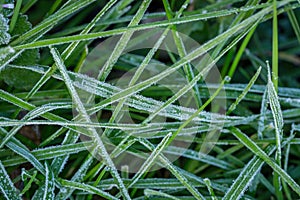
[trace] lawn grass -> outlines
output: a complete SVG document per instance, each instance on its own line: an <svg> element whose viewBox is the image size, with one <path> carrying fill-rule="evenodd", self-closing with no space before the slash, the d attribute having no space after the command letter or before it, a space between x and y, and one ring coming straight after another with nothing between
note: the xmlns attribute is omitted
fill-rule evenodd
<svg viewBox="0 0 300 200"><path fill-rule="evenodd" d="M298 199L300 195L299 133L300 129L300 71L296 69L300 64L299 56L300 51L299 0L266 1L252 0L247 1L233 0L216 1L184 0L108 0L104 1L90 0L56 0L52 1L30 0L0 0L0 190L0 199L69 199L73 200L82 199L214 199ZM135 45L144 47L135 49Z"/></svg>

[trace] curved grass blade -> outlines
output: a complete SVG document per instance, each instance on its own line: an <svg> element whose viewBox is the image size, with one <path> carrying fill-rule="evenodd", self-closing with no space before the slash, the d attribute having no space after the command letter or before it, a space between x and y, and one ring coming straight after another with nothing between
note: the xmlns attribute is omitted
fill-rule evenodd
<svg viewBox="0 0 300 200"><path fill-rule="evenodd" d="M56 158L58 158L71 155L72 154L76 154L80 152L85 151L87 147L88 148L92 147L92 143L90 142L82 142L84 143L68 144L55 146L38 149L34 150L31 152L32 156L33 156L40 161L45 160ZM26 160L26 156L24 159L22 156L14 156L3 161L3 165L6 166L15 166L24 163L28 162L28 160ZM7 146L9 143L8 141Z"/></svg>
<svg viewBox="0 0 300 200"><path fill-rule="evenodd" d="M207 187L209 192L212 199L213 200L217 200L217 197L216 197L212 187L211 188L211 183L210 179L206 178L205 177L204 181Z"/></svg>
<svg viewBox="0 0 300 200"><path fill-rule="evenodd" d="M24 187L21 193L19 194L21 195L25 194L31 187L34 180L36 179L37 171L34 171L32 176L28 176L30 177L30 179ZM25 170L23 167L21 175L23 181L27 179L25 178L23 178L27 175L28 175Z"/></svg>

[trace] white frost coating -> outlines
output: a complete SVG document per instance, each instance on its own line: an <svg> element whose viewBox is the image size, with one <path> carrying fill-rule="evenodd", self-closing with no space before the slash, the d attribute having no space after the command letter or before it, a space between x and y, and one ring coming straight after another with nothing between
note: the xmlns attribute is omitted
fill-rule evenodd
<svg viewBox="0 0 300 200"><path fill-rule="evenodd" d="M0 48L0 59L4 59L7 55L14 53L15 51L11 46L7 46L7 47Z"/></svg>
<svg viewBox="0 0 300 200"><path fill-rule="evenodd" d="M97 87L94 89L89 88L87 85L82 85L83 82L78 82L80 81L73 82L76 87L80 89L84 90L92 94L95 94L107 98L116 93L120 91L120 89L116 87L109 84L98 81L89 77L85 75L68 72L69 75L81 80L89 84L93 82L97 83ZM163 103L159 101L149 98L138 95L134 95L128 99L125 103L127 105L137 109L144 110L148 112L153 112L153 106L161 106ZM183 119L187 119L183 113L187 113L189 115L195 112L195 109L188 108L180 106L172 105L172 104L165 108L166 112L161 112L160 115L177 119L182 119L179 117L183 117ZM225 116L220 114L214 113L209 113L202 111L199 118L194 118L195 121L204 121L211 122L211 117L213 117L216 123L215 119L234 119L238 118L243 119L240 117L235 117ZM21 66L10 66L13 67L20 68L30 70L39 73L44 73L45 69L40 66L29 67ZM62 76L56 74L52 76L57 79L62 80ZM132 104L133 97L137 99L136 104ZM148 104L146 107L142 107ZM142 103L145 102L145 104ZM176 115L177 112L177 117Z"/></svg>
<svg viewBox="0 0 300 200"><path fill-rule="evenodd" d="M17 191L9 177L1 161L0 162L0 189L1 191L4 195L7 200L21 200L21 198L17 193Z"/></svg>
<svg viewBox="0 0 300 200"><path fill-rule="evenodd" d="M9 33L8 34L9 27L8 23L8 19L6 19L1 13L0 16L0 45L3 44L7 44L9 41L11 37ZM1 54L0 57L2 57Z"/></svg>

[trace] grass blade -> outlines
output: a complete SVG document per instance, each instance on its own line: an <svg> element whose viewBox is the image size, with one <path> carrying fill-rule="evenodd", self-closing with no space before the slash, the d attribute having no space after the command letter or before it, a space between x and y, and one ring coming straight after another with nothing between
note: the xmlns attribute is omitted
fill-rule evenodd
<svg viewBox="0 0 300 200"><path fill-rule="evenodd" d="M274 121L275 129L276 142L277 150L275 155L275 159L278 165L281 167L281 159L282 155L281 150L281 140L283 132L283 124L284 126L283 120L282 113L276 90L271 79L271 75L269 67L268 68L268 82L267 86L268 90L268 97L270 104ZM278 199L283 199L282 193L280 187L281 189L281 184L280 177L275 172L274 177L274 183L276 194Z"/></svg>
<svg viewBox="0 0 300 200"><path fill-rule="evenodd" d="M205 177L204 181L207 187L209 192L212 199L213 200L217 200L217 197L216 197L212 187L211 188L211 183L210 179L206 178Z"/></svg>
<svg viewBox="0 0 300 200"><path fill-rule="evenodd" d="M147 190L144 190L144 193L146 197L151 198L151 196L159 196L165 199L179 200L180 199L173 196L162 192L149 189L145 189Z"/></svg>
<svg viewBox="0 0 300 200"><path fill-rule="evenodd" d="M287 10L287 13L290 21L295 33L299 43L300 43L300 27L294 12L292 11L294 10Z"/></svg>
<svg viewBox="0 0 300 200"><path fill-rule="evenodd" d="M273 29L272 34L273 32L272 41L272 75L273 73L272 79L274 86L277 92L278 88L278 28L277 11L277 0L273 0Z"/></svg>
<svg viewBox="0 0 300 200"><path fill-rule="evenodd" d="M74 189L76 189L89 192L89 193L96 194L109 200L117 200L117 198L116 198L110 194L90 185L77 182L65 180L62 180L60 181L63 186L66 187Z"/></svg>
<svg viewBox="0 0 300 200"><path fill-rule="evenodd" d="M54 191L55 187L54 180L54 175L50 168L49 167L47 163L45 163L46 174L45 185L43 186L44 188L43 200L53 200L54 198Z"/></svg>
<svg viewBox="0 0 300 200"><path fill-rule="evenodd" d="M60 104L54 105L56 104L49 104L51 105L46 105L36 108L31 111L25 116L24 116L22 120L29 120L40 116L44 114L45 113L52 111L52 110L61 109L68 107L68 106ZM21 129L23 125L19 126L17 126L12 128L8 134L4 137L0 143L0 148L2 148L8 140L12 137Z"/></svg>
<svg viewBox="0 0 300 200"><path fill-rule="evenodd" d="M68 74L61 58L58 53L55 49L51 48L51 52L59 70L61 73L64 79L66 85L70 93L71 94L75 104L75 106L80 114L80 115L85 121L90 123L91 122L90 118L85 109L76 91ZM87 131L90 131L94 137L96 143L102 157L105 161L105 162L111 169L111 173L112 175L115 179L118 184L118 185L123 197L126 199L130 199L128 192L125 187L117 170L105 148L103 143L96 130L94 129L90 129Z"/></svg>
<svg viewBox="0 0 300 200"><path fill-rule="evenodd" d="M258 125L258 137L259 139L263 139L263 132L265 128L265 121L267 109L268 97L267 92L268 94L268 92L267 88L263 94L261 105L260 114Z"/></svg>
<svg viewBox="0 0 300 200"><path fill-rule="evenodd" d="M22 45L14 46L15 49L25 49L43 47L51 45L55 45L72 42L77 41L89 40L99 38L122 34L129 30L136 31L143 30L151 28L168 26L174 24L179 24L196 21L219 17L234 14L240 11L245 11L255 9L258 7L246 7L248 8L232 9L228 10L216 11L210 13L200 14L193 16L188 16L177 19L155 22L150 23L132 27L122 28L117 29L110 31L102 32L87 34L71 36L60 38L42 40ZM235 28L242 26L247 26L250 21L254 22L260 17L264 16L272 10L271 6L266 7L267 4L261 6L266 8L259 12L260 14L257 13L246 20L243 20L245 24L241 23L238 27L236 24ZM292 0L287 0L278 4L281 6L286 4ZM233 36L230 33L229 36Z"/></svg>
<svg viewBox="0 0 300 200"><path fill-rule="evenodd" d="M241 142L253 153L259 157L267 163L282 179L284 181L299 195L300 195L300 187L285 171L268 156L264 151L247 136L238 129L234 127L230 128L231 133Z"/></svg>
<svg viewBox="0 0 300 200"><path fill-rule="evenodd" d="M127 187L129 188L135 184L142 176L145 172L146 173L149 169L154 163L159 155L160 154L161 154L168 142L171 137L171 135L173 134L169 133L163 139L156 147L151 154L143 164L135 175L132 179L132 180L129 186Z"/></svg>
<svg viewBox="0 0 300 200"><path fill-rule="evenodd" d="M2 193L7 200L11 200L13 199L17 200L21 200L21 198L18 194L17 191L8 175L1 161L0 162L0 188Z"/></svg>
<svg viewBox="0 0 300 200"><path fill-rule="evenodd" d="M127 44L129 41L134 32L134 30L130 30L130 29L124 33L119 40L109 58L101 69L100 73L98 75L97 79L101 81L104 81L107 77L111 71L114 65L123 52L127 45ZM139 9L131 21L128 26L128 28L131 27L138 25L138 24L142 18L148 7L151 2L151 0L143 0L141 5L140 5Z"/></svg>
<svg viewBox="0 0 300 200"><path fill-rule="evenodd" d="M261 67L260 67L247 85L243 91L239 96L234 103L231 104L227 112L225 113L228 115L234 110L235 110L236 107L249 91L255 82L259 75L261 70Z"/></svg>

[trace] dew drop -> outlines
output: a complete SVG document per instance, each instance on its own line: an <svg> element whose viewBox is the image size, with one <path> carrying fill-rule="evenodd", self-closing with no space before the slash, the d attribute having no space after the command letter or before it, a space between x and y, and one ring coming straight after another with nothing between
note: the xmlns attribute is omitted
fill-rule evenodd
<svg viewBox="0 0 300 200"><path fill-rule="evenodd" d="M227 76L224 78L225 82L230 82L231 78L232 77Z"/></svg>

